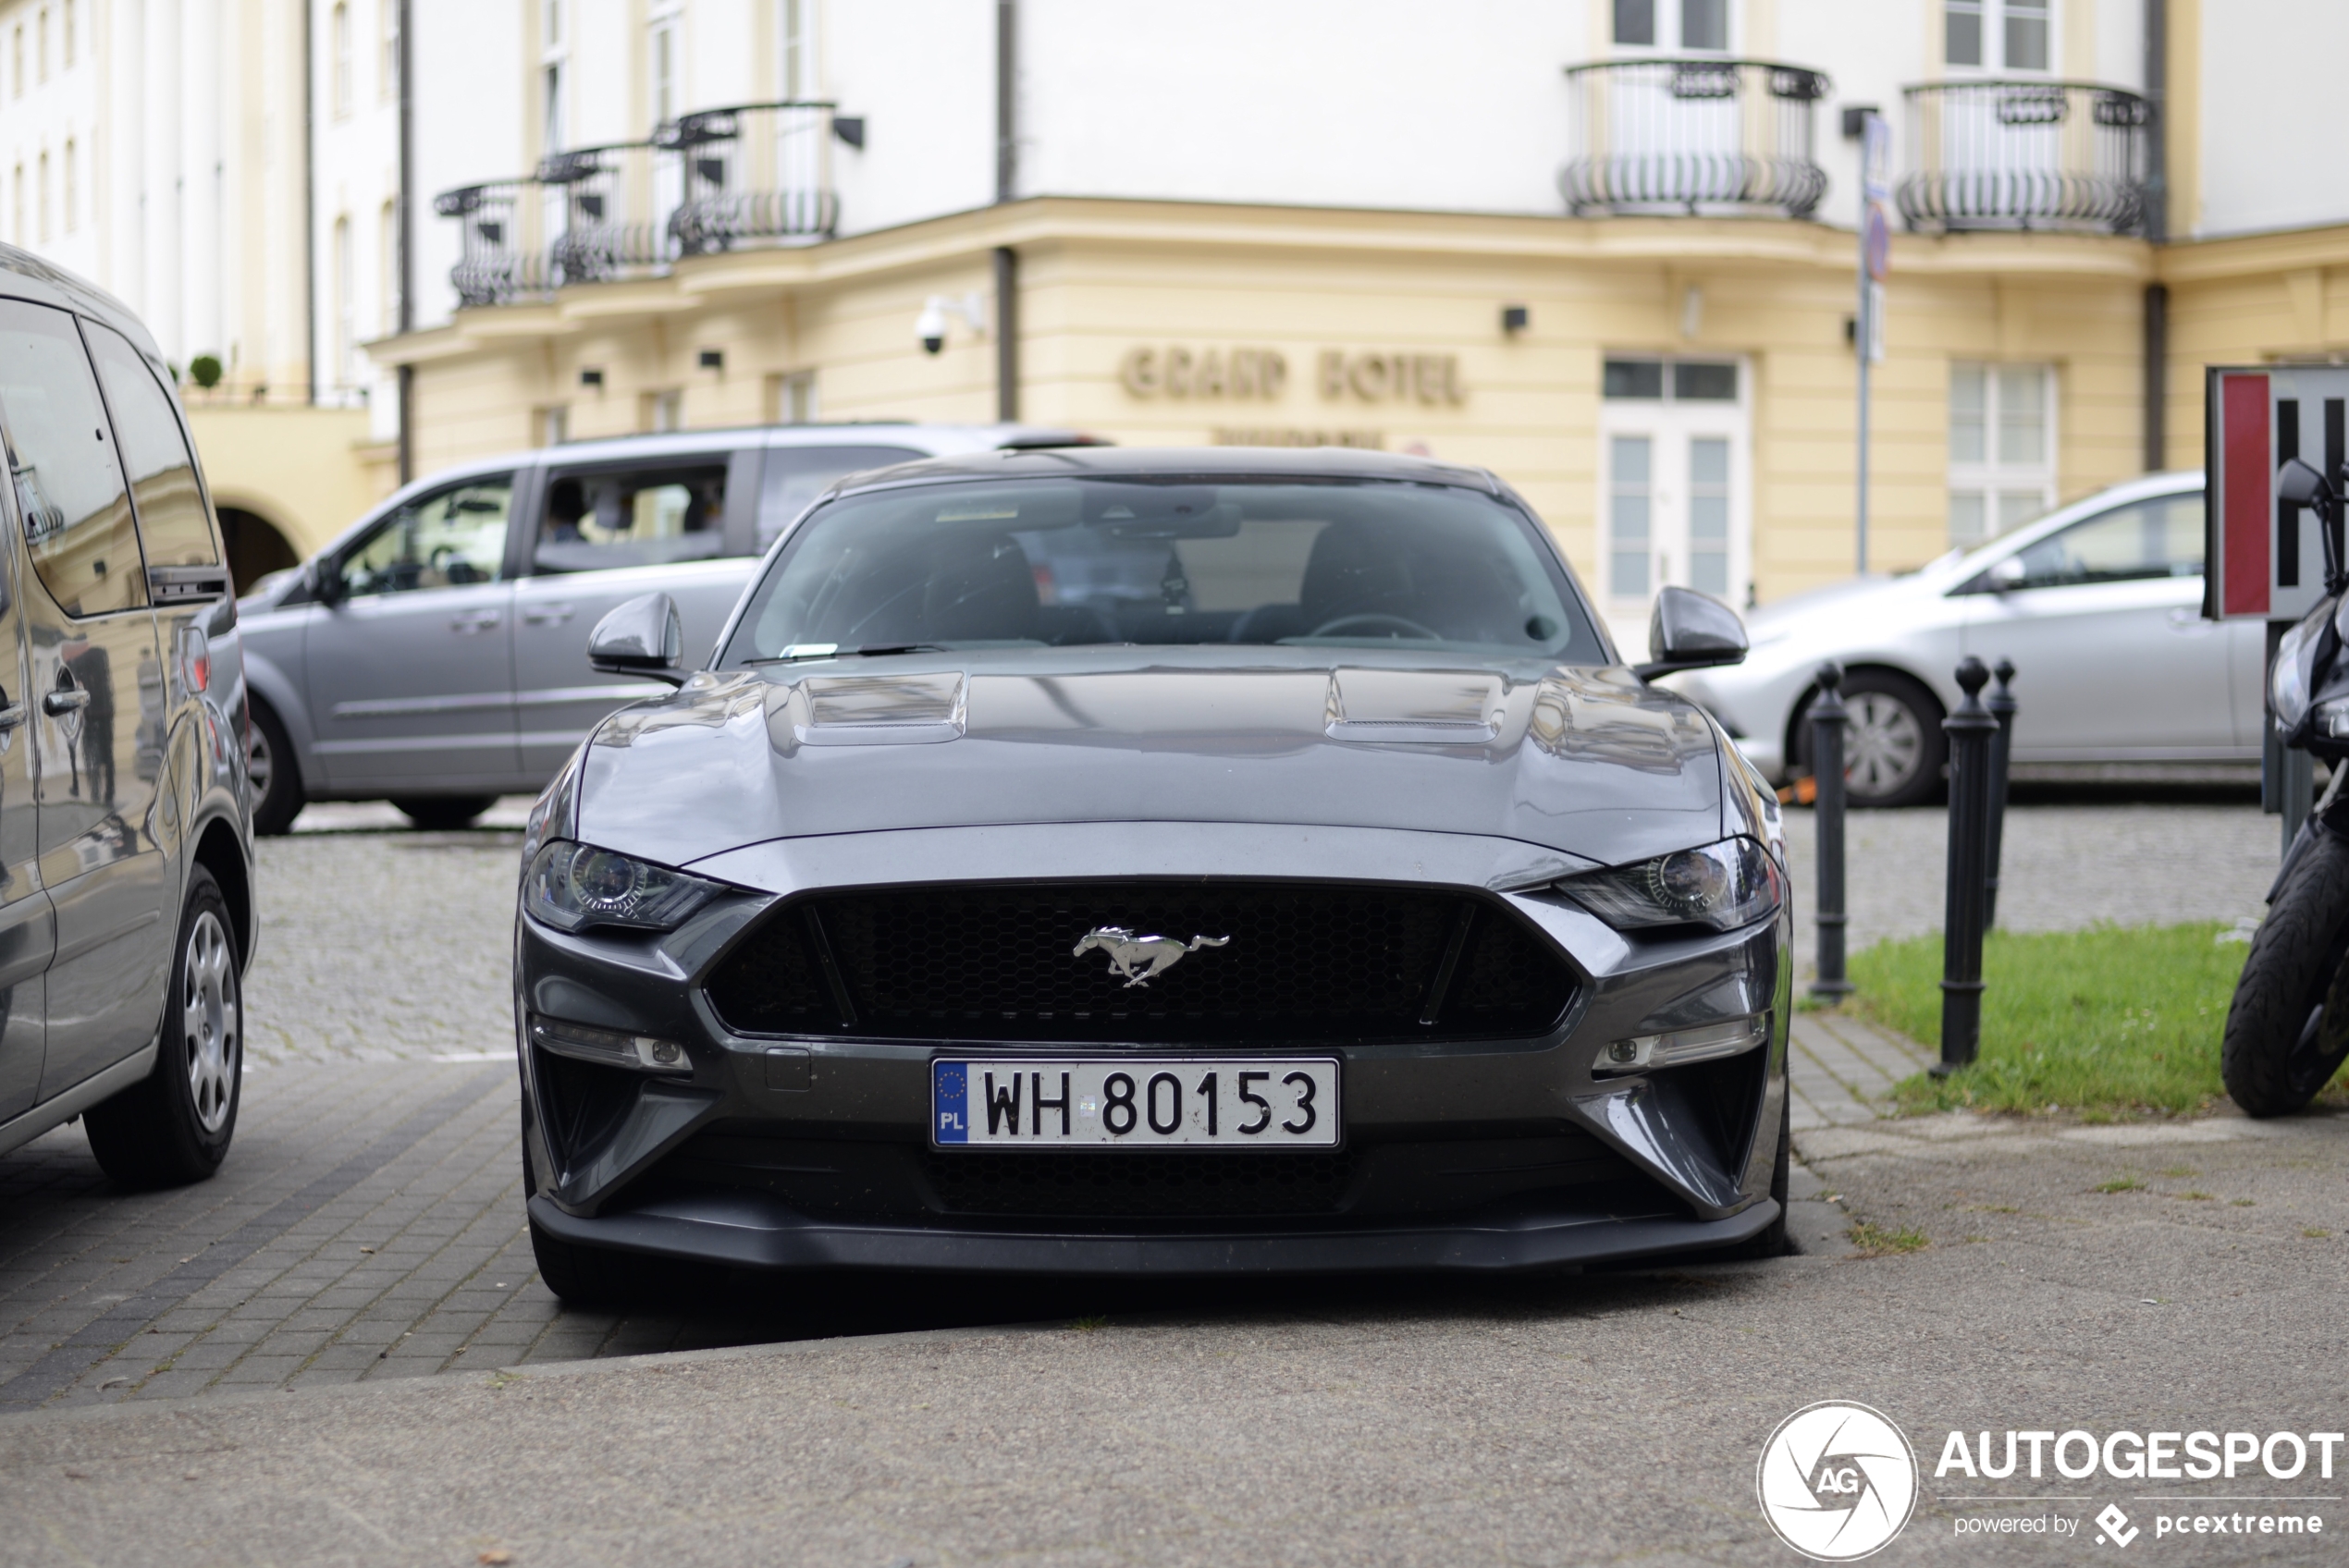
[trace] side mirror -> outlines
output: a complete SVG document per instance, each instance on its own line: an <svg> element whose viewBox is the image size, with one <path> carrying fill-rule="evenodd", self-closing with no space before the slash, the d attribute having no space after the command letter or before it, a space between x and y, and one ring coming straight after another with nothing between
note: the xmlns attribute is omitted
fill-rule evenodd
<svg viewBox="0 0 2349 1568"><path fill-rule="evenodd" d="M2320 498L2331 499L2331 494L2321 472L2297 457L2281 463L2277 475L2277 488L2279 498L2295 507L2306 507L2318 504Z"/></svg>
<svg viewBox="0 0 2349 1568"><path fill-rule="evenodd" d="M667 594L652 593L626 601L602 617L590 634L587 650L590 666L597 672L645 677L681 686L686 678L682 669L682 621L674 603Z"/></svg>
<svg viewBox="0 0 2349 1568"><path fill-rule="evenodd" d="M1745 658L1750 647L1743 623L1729 606L1702 593L1678 586L1666 586L1656 595L1650 625L1650 663L1635 667L1634 671L1643 680L1676 670L1739 664Z"/></svg>
<svg viewBox="0 0 2349 1568"><path fill-rule="evenodd" d="M339 570L339 563L330 557L319 557L305 562L301 569L303 585L314 601L331 607L343 598L346 585Z"/></svg>
<svg viewBox="0 0 2349 1568"><path fill-rule="evenodd" d="M2020 557L2011 556L1994 563L1985 574L1986 585L1992 593L2006 593L2021 588L2026 581L2028 571Z"/></svg>

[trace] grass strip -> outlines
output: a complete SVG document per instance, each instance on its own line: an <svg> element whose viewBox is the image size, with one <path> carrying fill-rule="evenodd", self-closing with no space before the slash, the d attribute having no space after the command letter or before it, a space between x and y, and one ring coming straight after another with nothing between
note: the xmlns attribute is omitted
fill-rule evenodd
<svg viewBox="0 0 2349 1568"><path fill-rule="evenodd" d="M2242 941L2219 941L2224 925L2205 923L2169 926L2101 926L2066 933L1991 933L1985 945L1982 1039L1976 1063L1944 1080L1919 1073L1897 1085L1898 1104L1910 1114L1964 1108L2011 1112L2070 1110L2091 1121L2195 1112L2222 1097L2218 1055L2230 998L2248 948ZM1943 944L1938 935L1876 944L1850 960L1858 1010L1868 1018L1938 1049Z"/></svg>

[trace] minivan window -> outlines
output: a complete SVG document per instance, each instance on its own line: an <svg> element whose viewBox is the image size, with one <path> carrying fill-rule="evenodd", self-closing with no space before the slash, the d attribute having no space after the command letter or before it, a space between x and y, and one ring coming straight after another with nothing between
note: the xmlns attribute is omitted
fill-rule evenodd
<svg viewBox="0 0 2349 1568"><path fill-rule="evenodd" d="M351 597L491 582L498 577L504 557L513 479L510 473L477 476L403 504L341 563L346 593Z"/></svg>
<svg viewBox="0 0 2349 1568"><path fill-rule="evenodd" d="M85 327L129 481L147 563L157 567L216 565L219 556L190 451L170 399L149 365L125 337L102 325Z"/></svg>
<svg viewBox="0 0 2349 1568"><path fill-rule="evenodd" d="M818 495L844 474L922 459L930 454L901 447L843 446L840 447L778 447L767 451L757 521L756 546L761 555Z"/></svg>
<svg viewBox="0 0 2349 1568"><path fill-rule="evenodd" d="M124 482L104 409L80 335L67 312L17 300L0 300L0 413L6 421L12 477L35 570L61 608L77 618L137 607L146 603L143 570Z"/></svg>
<svg viewBox="0 0 2349 1568"><path fill-rule="evenodd" d="M727 470L725 463L693 465L671 462L658 467L623 471L557 472L548 484L545 513L532 559L538 572L565 572L709 559L722 555Z"/></svg>

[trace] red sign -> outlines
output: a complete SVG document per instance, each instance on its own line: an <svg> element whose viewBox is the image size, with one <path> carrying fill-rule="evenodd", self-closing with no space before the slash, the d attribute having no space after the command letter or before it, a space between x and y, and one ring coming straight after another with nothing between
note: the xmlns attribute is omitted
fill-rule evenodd
<svg viewBox="0 0 2349 1568"><path fill-rule="evenodd" d="M2220 581L2222 616L2266 616L2270 599L2269 535L2273 516L2269 378L2263 374L2227 374L2220 377L2222 472L2217 476L2224 487L2218 499L2221 508Z"/></svg>

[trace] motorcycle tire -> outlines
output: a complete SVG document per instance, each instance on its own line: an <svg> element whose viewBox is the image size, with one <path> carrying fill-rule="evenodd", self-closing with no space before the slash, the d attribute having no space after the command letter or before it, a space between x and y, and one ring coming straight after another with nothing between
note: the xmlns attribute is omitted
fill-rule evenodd
<svg viewBox="0 0 2349 1568"><path fill-rule="evenodd" d="M2257 1119L2289 1114L2306 1108L2349 1057L2349 840L2320 828L2276 893L2268 916L2256 934L2230 1008L2221 1047L2221 1076L2229 1094L2242 1110Z"/></svg>

